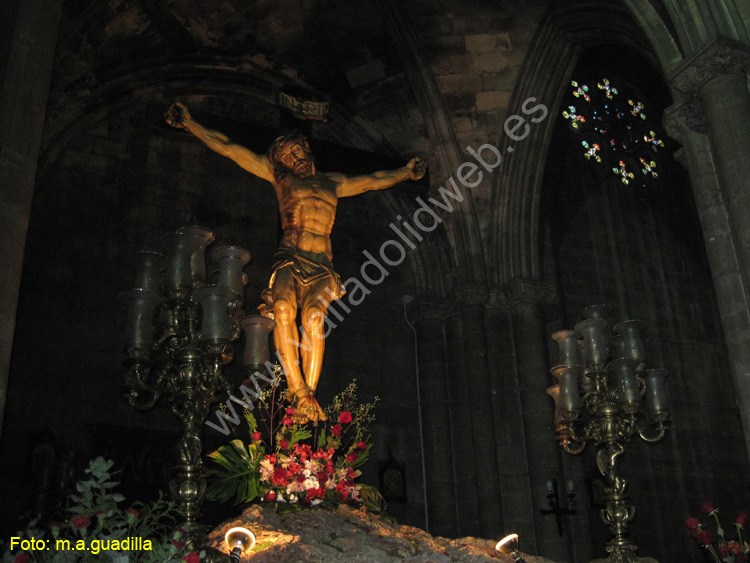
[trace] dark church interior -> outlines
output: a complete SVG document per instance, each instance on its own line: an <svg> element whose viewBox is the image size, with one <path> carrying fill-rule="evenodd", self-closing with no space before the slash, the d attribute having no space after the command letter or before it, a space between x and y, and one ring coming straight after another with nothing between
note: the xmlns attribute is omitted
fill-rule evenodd
<svg viewBox="0 0 750 563"><path fill-rule="evenodd" d="M125 497L146 501L167 490L181 424L165 399L141 412L126 400L126 309L120 296L134 287L138 251L163 251L160 240L182 228L198 225L214 233L206 254L208 272L217 268L210 252L221 245L247 249L243 312L256 316L283 230L273 186L164 120L175 101L187 106L195 120L262 156L281 129L296 128L308 135L318 170L354 176L401 168L415 156L428 164L426 176L339 200L332 235L333 263L349 294L330 306L318 400L324 406L354 379L363 400L378 397L369 456L360 481L379 488L384 467L397 468L404 490L388 500L388 514L398 522L446 538L498 539L517 532L521 552L560 563L582 563L606 557L612 530L602 520L615 459L635 513L627 528L640 557L665 563L714 561L685 526L707 500L716 507L728 540L735 537L735 515L750 508L750 229L750 3L746 0L403 0L203 0L7 0L0 16L0 212L3 220L0 319L0 540L6 542L25 522L62 502L92 458L113 459ZM649 428L619 431L616 452L593 441L576 453L576 435L593 415L566 418L564 380L562 331L585 332L602 317L609 328L637 318L645 323L636 361L642 400L615 415ZM239 508L205 500L201 518L212 527L237 514ZM650 370L666 370L666 398L643 381ZM205 426L203 454L225 444L227 437ZM241 338L226 378L242 381ZM601 418L586 432L602 430Z"/></svg>

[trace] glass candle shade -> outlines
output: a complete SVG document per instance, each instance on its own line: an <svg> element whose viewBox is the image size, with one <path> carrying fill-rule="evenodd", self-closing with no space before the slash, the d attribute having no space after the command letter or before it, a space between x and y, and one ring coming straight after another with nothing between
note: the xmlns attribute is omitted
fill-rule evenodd
<svg viewBox="0 0 750 563"><path fill-rule="evenodd" d="M578 346L578 342L581 337L581 333L571 330L564 330L552 333L551 338L557 342L559 350L559 364L564 365L582 365L582 359L580 356L580 350Z"/></svg>
<svg viewBox="0 0 750 563"><path fill-rule="evenodd" d="M164 280L164 288L166 293L188 290L193 287L193 268L192 263L194 253L202 250L200 238L190 234L177 231L161 238L161 243L167 253L166 268Z"/></svg>
<svg viewBox="0 0 750 563"><path fill-rule="evenodd" d="M223 246L215 249L212 253L212 258L218 263L220 268L218 285L224 285L228 287L244 302L244 283L243 268L250 260L251 256L249 252L241 247L233 246Z"/></svg>
<svg viewBox="0 0 750 563"><path fill-rule="evenodd" d="M586 306L581 312L581 320L597 319L606 321L608 320L608 316L611 310L609 306L602 304L597 304Z"/></svg>
<svg viewBox="0 0 750 563"><path fill-rule="evenodd" d="M560 405L559 392L560 392L559 385L555 385L548 388L546 392L554 401L555 407L554 412L554 416L553 420L556 428L565 422Z"/></svg>
<svg viewBox="0 0 750 563"><path fill-rule="evenodd" d="M588 366L603 366L607 359L609 338L607 332L607 322L602 319L587 319L576 324L574 329L583 335L583 346L585 361Z"/></svg>
<svg viewBox="0 0 750 563"><path fill-rule="evenodd" d="M564 417L574 419L580 409L581 400L579 390L579 380L583 372L582 366L578 365L568 366L560 365L552 368L549 372L558 380L559 388L559 403L561 411Z"/></svg>
<svg viewBox="0 0 750 563"><path fill-rule="evenodd" d="M194 238L197 245L191 256L190 263L191 270L192 286L196 288L205 286L206 275L205 248L216 239L213 232L206 228L198 226L187 226L179 229L178 232L188 235Z"/></svg>
<svg viewBox="0 0 750 563"><path fill-rule="evenodd" d="M126 346L133 348L143 348L150 349L153 343L153 310L164 298L156 291L138 288L120 293L120 300L126 305L128 310L126 319L125 338Z"/></svg>
<svg viewBox="0 0 750 563"><path fill-rule="evenodd" d="M612 355L616 358L627 357L624 347L624 342L621 334L614 334L610 340L610 346Z"/></svg>
<svg viewBox="0 0 750 563"><path fill-rule="evenodd" d="M201 344L221 342L230 342L231 336L231 320L228 309L229 302L234 296L228 287L216 285L209 285L195 291L195 298L199 302L202 311L201 336L200 340Z"/></svg>
<svg viewBox="0 0 750 563"><path fill-rule="evenodd" d="M665 420L669 417L668 396L666 388L666 380L668 376L667 370L661 369L650 369L645 372L646 390L646 405L647 411L651 419L657 421L661 421Z"/></svg>
<svg viewBox="0 0 750 563"><path fill-rule="evenodd" d="M622 357L632 358L642 363L645 361L645 352L641 335L642 331L645 326L644 322L640 320L628 320L619 323L613 327L614 332L621 335L622 339Z"/></svg>
<svg viewBox="0 0 750 563"><path fill-rule="evenodd" d="M161 280L166 258L164 254L152 251L141 251L135 254L134 260L136 268L136 278L134 287L145 290L158 291L160 286Z"/></svg>
<svg viewBox="0 0 750 563"><path fill-rule="evenodd" d="M638 361L632 358L619 358L609 363L608 370L614 375L615 379L618 396L618 401L625 411L634 412L639 406L641 397L640 388L635 371Z"/></svg>
<svg viewBox="0 0 750 563"><path fill-rule="evenodd" d="M269 337L271 331L275 328L276 324L273 320L257 315L244 316L241 320L241 327L245 335L245 345L243 357L243 366L255 369L260 369L265 366L266 362L270 362Z"/></svg>

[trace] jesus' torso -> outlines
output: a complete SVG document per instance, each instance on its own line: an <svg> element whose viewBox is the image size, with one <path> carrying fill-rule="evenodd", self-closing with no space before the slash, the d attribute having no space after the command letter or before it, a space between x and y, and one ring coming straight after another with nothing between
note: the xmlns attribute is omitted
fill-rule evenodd
<svg viewBox="0 0 750 563"><path fill-rule="evenodd" d="M308 253L324 255L332 260L332 253L330 237L335 218L337 203L336 184L323 173L317 171L312 177L302 178L290 173L283 179L274 183L279 205L283 235L282 242Z"/></svg>

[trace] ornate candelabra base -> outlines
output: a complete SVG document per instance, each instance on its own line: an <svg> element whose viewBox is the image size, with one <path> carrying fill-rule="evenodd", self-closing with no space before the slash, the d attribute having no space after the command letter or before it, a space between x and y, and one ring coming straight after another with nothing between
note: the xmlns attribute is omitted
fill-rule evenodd
<svg viewBox="0 0 750 563"><path fill-rule="evenodd" d="M594 560L590 563L659 563L656 559L649 557L638 557L635 553L638 547L634 546L620 547L622 546L611 546L606 549L610 554L607 558Z"/></svg>

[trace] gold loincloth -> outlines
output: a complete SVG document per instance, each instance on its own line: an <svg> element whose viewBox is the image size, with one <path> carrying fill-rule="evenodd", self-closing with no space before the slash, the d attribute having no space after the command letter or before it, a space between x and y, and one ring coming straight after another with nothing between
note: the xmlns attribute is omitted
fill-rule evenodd
<svg viewBox="0 0 750 563"><path fill-rule="evenodd" d="M331 279L331 291L330 300L340 299L345 293L345 289L338 274L336 273L330 260L326 256L319 262L303 255L299 250L286 244L280 244L274 255L274 262L272 266L272 272L267 289L262 292L261 297L264 302L258 308L262 316L273 319L273 298L272 289L277 273L283 269L288 269L298 284L306 288L322 280Z"/></svg>

